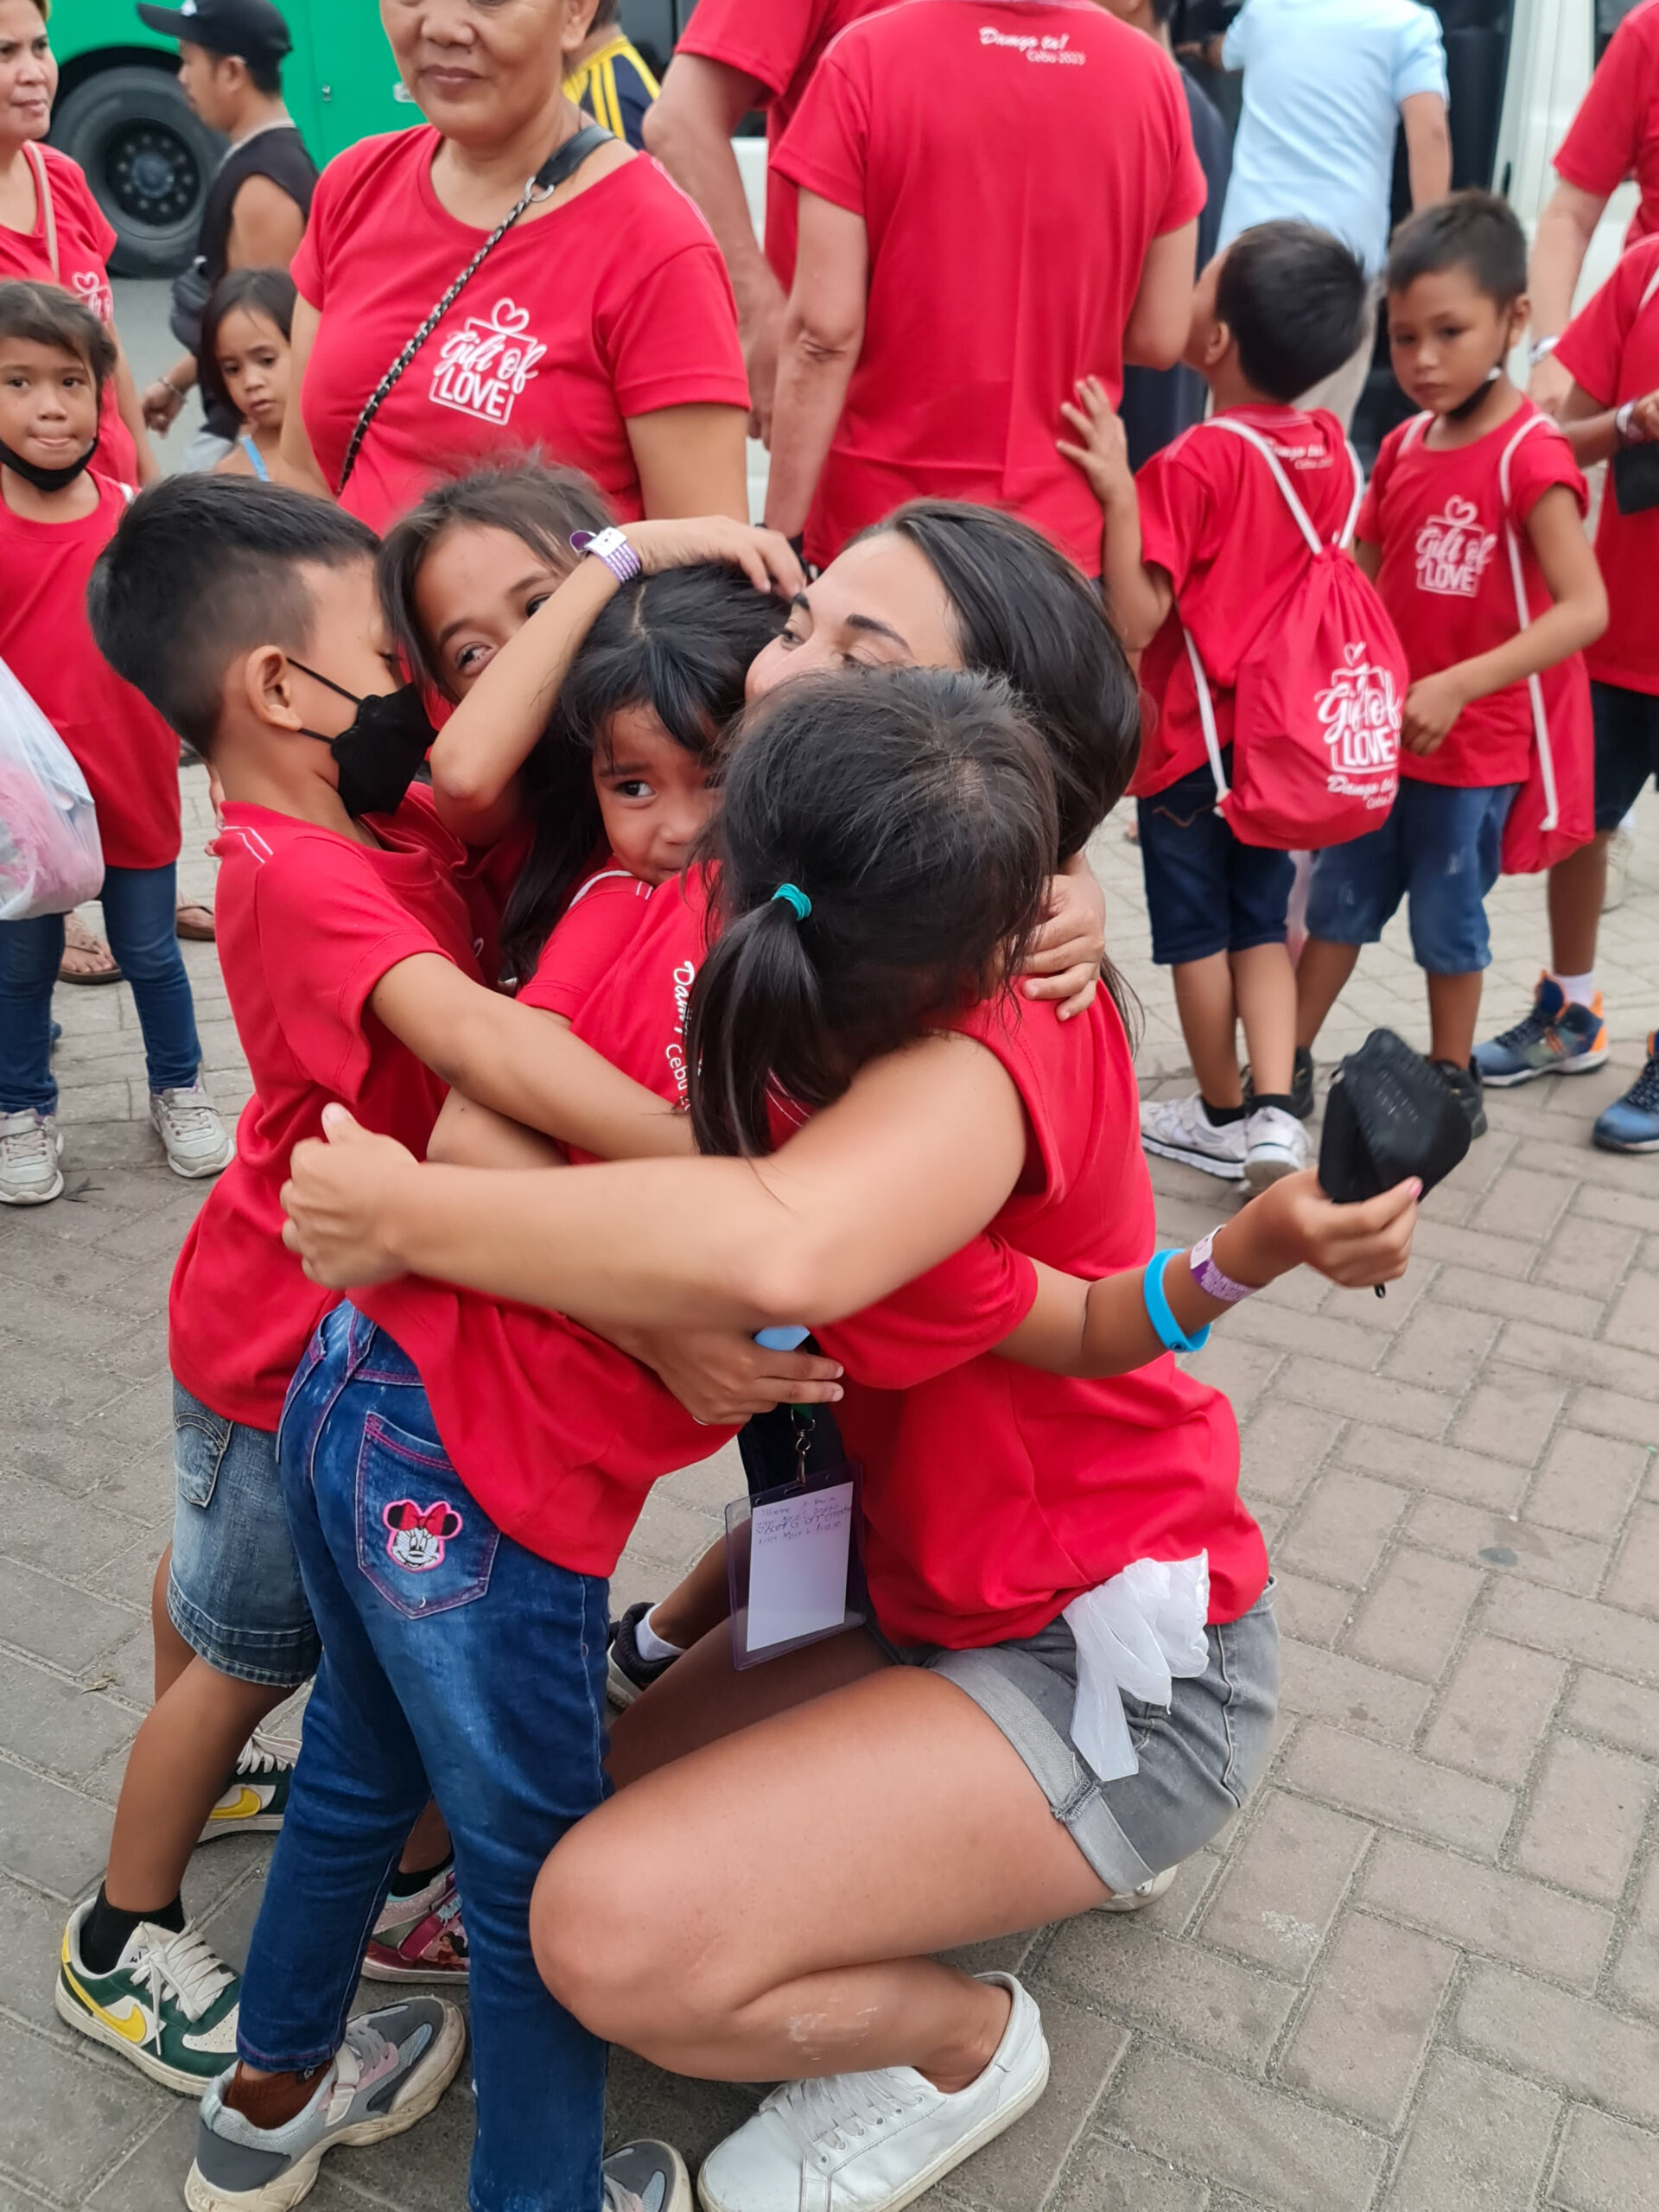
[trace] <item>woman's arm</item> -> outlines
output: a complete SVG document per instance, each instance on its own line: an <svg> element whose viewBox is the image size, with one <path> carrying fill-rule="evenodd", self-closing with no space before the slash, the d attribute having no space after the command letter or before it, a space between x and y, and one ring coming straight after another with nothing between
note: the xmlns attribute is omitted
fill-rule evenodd
<svg viewBox="0 0 1659 2212"><path fill-rule="evenodd" d="M1598 195L1560 179L1538 219L1529 266L1530 332L1534 342L1560 335L1571 317L1573 299L1592 240L1607 202L1607 195ZM1556 363L1553 353L1540 359L1529 380L1528 391L1535 404L1553 416L1560 412L1573 386L1571 373Z"/></svg>
<svg viewBox="0 0 1659 2212"><path fill-rule="evenodd" d="M1566 485L1556 484L1545 490L1532 506L1525 525L1554 603L1503 645L1414 683L1408 693L1403 716L1403 741L1414 753L1425 757L1440 748L1465 705L1555 665L1600 637L1609 620L1606 594L1593 550L1584 531L1575 493Z"/></svg>
<svg viewBox="0 0 1659 2212"><path fill-rule="evenodd" d="M296 300L290 341L291 355L288 403L283 424L278 469L283 480L298 489L333 500L335 497L334 488L325 479L315 454L303 420L302 393L309 360L321 321L321 312L302 296Z"/></svg>
<svg viewBox="0 0 1659 2212"><path fill-rule="evenodd" d="M1255 1290L1304 1263L1346 1287L1361 1287L1398 1279L1408 1263L1420 1186L1410 1179L1362 1205L1337 1205L1322 1193L1312 1169L1280 1180L1217 1230L1211 1252L1216 1267L1234 1281ZM1099 1378L1132 1370L1157 1358L1166 1348L1148 1318L1143 1287L1144 1268L1137 1267L1090 1283L1038 1263L1038 1297L1024 1320L996 1349L996 1356L1056 1373ZM1163 1284L1173 1318L1189 1337L1230 1313L1231 1306L1203 1292L1191 1271L1190 1251L1182 1251L1169 1265Z"/></svg>
<svg viewBox="0 0 1659 2212"><path fill-rule="evenodd" d="M787 538L799 535L807 517L862 346L870 277L868 230L862 217L803 188L798 194L798 247L793 287L785 313L775 389L766 520Z"/></svg>
<svg viewBox="0 0 1659 2212"><path fill-rule="evenodd" d="M640 484L642 503L647 518L669 519L719 514L747 524L749 517L745 410L729 405L700 403L664 408L626 419L626 427Z"/></svg>
<svg viewBox="0 0 1659 2212"><path fill-rule="evenodd" d="M993 1052L966 1037L936 1034L864 1068L842 1099L817 1116L776 1154L757 1160L645 1160L556 1175L499 1175L418 1165L401 1146L361 1131L342 1108L324 1116L330 1142L297 1146L284 1195L289 1248L302 1252L311 1278L344 1287L412 1271L572 1314L592 1325L754 1329L794 1322L823 1325L882 1298L957 1250L995 1216L1020 1177L1027 1151L1025 1116L1015 1085Z"/></svg>
<svg viewBox="0 0 1659 2212"><path fill-rule="evenodd" d="M1197 219L1179 229L1154 238L1147 251L1138 289L1123 338L1124 363L1166 370L1179 362L1190 339L1198 244Z"/></svg>
<svg viewBox="0 0 1659 2212"><path fill-rule="evenodd" d="M1573 381L1557 418L1580 467L1586 468L1611 458L1622 447L1618 428L1618 407L1605 407ZM1631 429L1637 442L1650 442L1659 439L1659 391L1649 393L1633 404Z"/></svg>

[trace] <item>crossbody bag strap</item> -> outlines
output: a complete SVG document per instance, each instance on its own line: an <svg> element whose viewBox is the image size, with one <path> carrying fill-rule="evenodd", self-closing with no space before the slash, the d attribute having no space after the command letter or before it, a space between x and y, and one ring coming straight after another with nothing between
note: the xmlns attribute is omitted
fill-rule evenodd
<svg viewBox="0 0 1659 2212"><path fill-rule="evenodd" d="M1499 463L1499 488L1504 508L1505 538L1518 619L1522 630L1531 623L1520 543L1510 518L1512 458L1525 439L1546 421L1542 415L1534 414L1524 423L1505 447ZM1540 676L1535 672L1527 679L1544 797L1544 816L1540 826L1542 831L1553 831L1559 824L1559 802L1553 754Z"/></svg>
<svg viewBox="0 0 1659 2212"><path fill-rule="evenodd" d="M37 147L27 142L24 148L35 180L41 215L46 249L54 279L60 282L60 269L54 206L48 167Z"/></svg>
<svg viewBox="0 0 1659 2212"><path fill-rule="evenodd" d="M364 406L353 429L342 464L337 493L342 493L353 473L366 434L385 401L458 297L503 238L532 205L548 198L602 144L613 142L613 135L599 124L588 123L560 146L526 187L524 193L428 315L388 368Z"/></svg>

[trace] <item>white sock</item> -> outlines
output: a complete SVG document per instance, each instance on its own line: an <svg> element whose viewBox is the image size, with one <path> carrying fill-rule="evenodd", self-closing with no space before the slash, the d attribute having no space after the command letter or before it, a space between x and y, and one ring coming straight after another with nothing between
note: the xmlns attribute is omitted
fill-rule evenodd
<svg viewBox="0 0 1659 2212"><path fill-rule="evenodd" d="M654 1607L653 1611L642 1616L635 1629L635 1641L639 1657L647 1663L657 1663L683 1656L683 1647L677 1646L657 1634L651 1625L654 1612Z"/></svg>
<svg viewBox="0 0 1659 2212"><path fill-rule="evenodd" d="M1554 973L1552 977L1560 989L1567 1003L1581 1005L1587 1009L1592 1007L1597 988L1595 970L1574 976Z"/></svg>

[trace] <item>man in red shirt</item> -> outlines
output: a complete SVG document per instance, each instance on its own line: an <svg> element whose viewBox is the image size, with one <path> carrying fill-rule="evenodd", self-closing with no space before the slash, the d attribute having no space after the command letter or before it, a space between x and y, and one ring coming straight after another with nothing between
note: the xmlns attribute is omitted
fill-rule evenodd
<svg viewBox="0 0 1659 2212"><path fill-rule="evenodd" d="M764 251L757 245L731 138L744 114L755 108L766 110L769 152L774 153L830 41L848 24L896 0L701 0L644 126L645 143L702 209L725 257L738 303L741 340L750 381L753 434L769 442L772 394L786 296L793 277L796 242L796 204L794 187L769 167Z"/></svg>
<svg viewBox="0 0 1659 2212"><path fill-rule="evenodd" d="M912 0L850 27L828 52L773 161L800 190L798 252L777 383L766 519L823 565L855 534L911 497L943 497L1007 508L1040 530L1090 575L1099 564L1099 511L1084 480L1058 455L1059 406L1083 375L1095 375L1116 406L1125 360L1168 368L1189 334L1198 216L1207 198L1177 67L1151 40L1084 0Z"/></svg>
<svg viewBox="0 0 1659 2212"><path fill-rule="evenodd" d="M1641 0L1618 27L1554 162L1560 181L1539 218L1529 268L1532 374L1528 391L1534 402L1553 414L1561 409L1574 382L1571 371L1552 359L1556 339L1567 327L1586 252L1609 199L1620 184L1632 176L1640 188L1640 204L1625 239L1626 247L1659 230L1659 0Z"/></svg>

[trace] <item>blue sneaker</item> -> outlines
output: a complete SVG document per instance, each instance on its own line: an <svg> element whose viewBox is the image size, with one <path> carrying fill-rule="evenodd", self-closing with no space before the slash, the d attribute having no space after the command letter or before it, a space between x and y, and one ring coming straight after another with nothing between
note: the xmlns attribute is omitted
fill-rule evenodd
<svg viewBox="0 0 1659 2212"><path fill-rule="evenodd" d="M1559 985L1547 975L1541 976L1532 1009L1522 1020L1492 1040L1477 1046L1472 1064L1483 1084L1492 1088L1515 1087L1548 1074L1583 1075L1602 1066L1609 1056L1601 995L1598 992L1592 1007L1566 1002Z"/></svg>
<svg viewBox="0 0 1659 2212"><path fill-rule="evenodd" d="M435 2107L461 2065L467 2041L463 2016L455 2005L424 1995L350 2020L334 2062L320 2071L317 2088L302 2112L281 2127L262 2130L222 2101L234 2069L221 2075L202 2097L196 2156L185 2183L184 2200L192 2212L287 2212L315 2186L322 2154L338 2144L366 2145L404 2133Z"/></svg>
<svg viewBox="0 0 1659 2212"><path fill-rule="evenodd" d="M1597 1147L1618 1153L1659 1153L1659 1032L1649 1038L1649 1057L1640 1075L1626 1093L1599 1116L1592 1132Z"/></svg>

